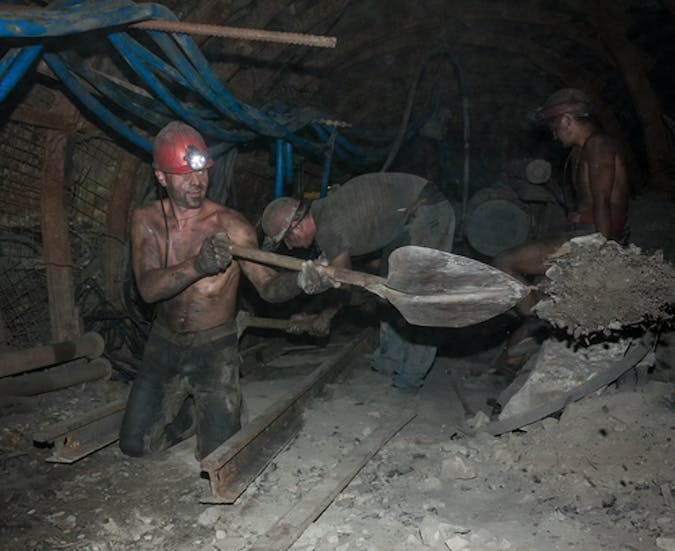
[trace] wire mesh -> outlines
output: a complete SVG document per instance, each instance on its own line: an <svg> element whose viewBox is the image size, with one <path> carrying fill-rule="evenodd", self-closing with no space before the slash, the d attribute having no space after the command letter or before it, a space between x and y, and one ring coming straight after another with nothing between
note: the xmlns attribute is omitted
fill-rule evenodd
<svg viewBox="0 0 675 551"><path fill-rule="evenodd" d="M45 131L37 127L8 120L0 129L0 193L4 200L0 204L0 345L12 348L27 348L51 341L46 272L42 254L41 199L43 177L42 164L45 153ZM95 286L104 290L104 257L108 208L118 160L121 154L120 148L111 141L98 137L74 135L69 139L65 171L65 205L71 250L72 271L76 299L89 297L89 304L77 304L83 315L97 307L90 302L95 295L82 291L82 285ZM27 102L43 108L49 98L49 94L32 94L37 99Z"/></svg>

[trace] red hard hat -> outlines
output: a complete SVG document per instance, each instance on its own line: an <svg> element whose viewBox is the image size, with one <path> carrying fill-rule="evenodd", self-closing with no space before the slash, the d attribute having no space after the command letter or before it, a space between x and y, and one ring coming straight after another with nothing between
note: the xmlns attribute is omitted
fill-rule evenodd
<svg viewBox="0 0 675 551"><path fill-rule="evenodd" d="M209 157L206 145L200 133L192 127L180 121L172 121L162 128L156 136L153 145L153 167L158 170L169 173L178 174L184 174L213 167L213 160ZM204 165L199 168L192 167L188 156L195 154L203 156Z"/></svg>

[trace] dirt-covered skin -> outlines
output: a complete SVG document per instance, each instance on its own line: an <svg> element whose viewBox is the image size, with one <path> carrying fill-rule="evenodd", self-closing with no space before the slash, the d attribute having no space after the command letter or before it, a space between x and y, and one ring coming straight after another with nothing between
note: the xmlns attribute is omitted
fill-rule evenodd
<svg viewBox="0 0 675 551"><path fill-rule="evenodd" d="M651 255L644 254L641 249L633 245L624 248L613 241L607 241L599 233L574 239L563 245L551 260L552 266L546 273L548 280L545 284L545 298L536 305L535 310L538 316L576 336L609 331L643 323L669 319L667 305L675 303L675 268L663 260L663 256L658 252Z"/></svg>

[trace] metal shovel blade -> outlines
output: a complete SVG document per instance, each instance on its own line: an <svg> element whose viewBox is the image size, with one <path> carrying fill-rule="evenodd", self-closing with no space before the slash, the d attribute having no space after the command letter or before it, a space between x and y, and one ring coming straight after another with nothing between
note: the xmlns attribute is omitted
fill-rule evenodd
<svg viewBox="0 0 675 551"><path fill-rule="evenodd" d="M512 307L528 294L529 288L509 275L491 266L467 257L419 246L404 246L393 251L389 258L389 273L383 284L372 290L392 303L410 323L423 326L454 327L463 327L484 321L504 312Z"/></svg>

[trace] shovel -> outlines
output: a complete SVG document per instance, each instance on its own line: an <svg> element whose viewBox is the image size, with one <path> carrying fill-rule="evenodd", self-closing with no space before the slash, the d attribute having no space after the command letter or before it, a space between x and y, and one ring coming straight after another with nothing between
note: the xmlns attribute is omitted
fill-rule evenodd
<svg viewBox="0 0 675 551"><path fill-rule="evenodd" d="M405 246L394 250L389 257L389 272L386 278L380 276L329 266L321 267L334 281L362 287L391 303L409 323L422 326L449 327L463 327L484 321L508 310L528 294L530 288L496 268L467 257L420 246ZM230 244L229 251L235 257L296 271L302 270L303 260L257 249Z"/></svg>
<svg viewBox="0 0 675 551"><path fill-rule="evenodd" d="M287 331L291 325L291 321L287 319L267 318L254 316L248 312L242 310L238 312L235 318L235 324L237 332L237 338L240 338L244 331L249 327L271 329L277 329ZM304 331L309 331L310 327L308 322L306 327L299 326Z"/></svg>

